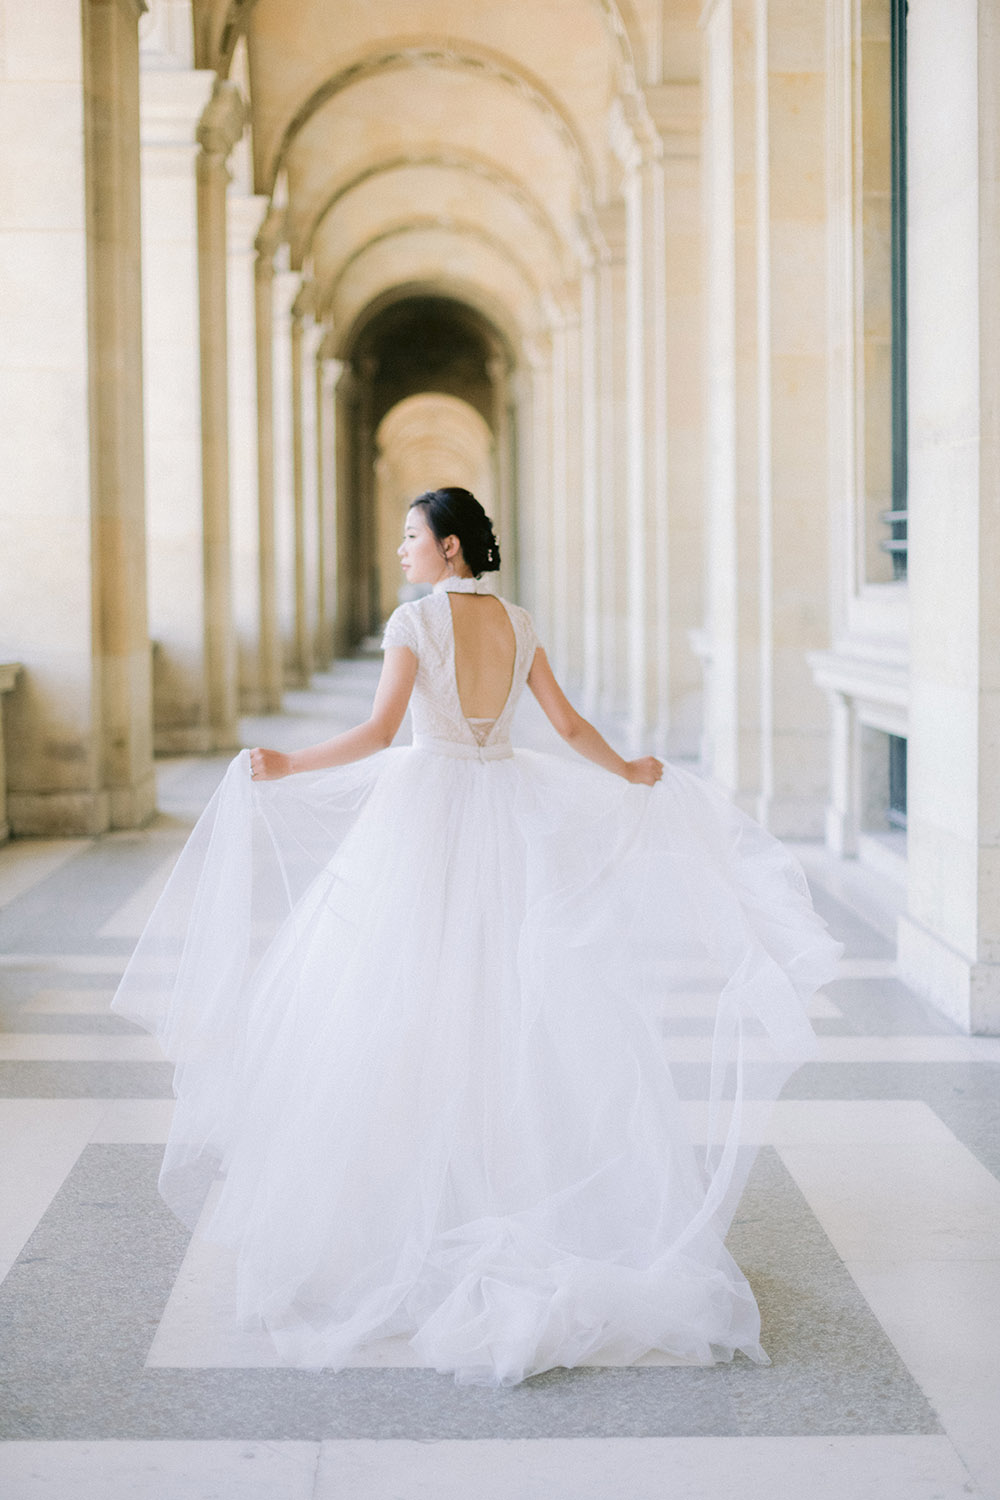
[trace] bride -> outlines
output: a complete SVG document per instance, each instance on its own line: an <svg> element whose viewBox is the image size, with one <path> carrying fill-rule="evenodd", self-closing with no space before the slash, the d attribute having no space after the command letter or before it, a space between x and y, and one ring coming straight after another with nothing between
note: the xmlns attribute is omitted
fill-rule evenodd
<svg viewBox="0 0 1000 1500"><path fill-rule="evenodd" d="M743 1354L765 1363L755 1298L723 1241L754 1155L763 1107L815 1045L803 1005L832 974L839 950L812 909L803 875L786 850L700 779L648 756L626 762L563 697L526 611L485 591L480 578L500 565L492 525L471 493L454 487L422 494L408 510L400 556L407 579L432 591L396 609L385 628L385 659L370 718L357 728L291 754L262 748L241 752L191 835L123 979L114 1007L152 1029L175 1064L176 1112L160 1178L163 1195L182 1219L235 1250L240 1324L266 1328L287 1363L338 1370L370 1341L406 1334L419 1360L466 1383L511 1384L555 1366L634 1362L654 1350L697 1363ZM563 740L593 765L511 747L511 719L526 684ZM409 705L413 746L389 748ZM221 1191L203 1214L206 1192L221 1172Z"/></svg>

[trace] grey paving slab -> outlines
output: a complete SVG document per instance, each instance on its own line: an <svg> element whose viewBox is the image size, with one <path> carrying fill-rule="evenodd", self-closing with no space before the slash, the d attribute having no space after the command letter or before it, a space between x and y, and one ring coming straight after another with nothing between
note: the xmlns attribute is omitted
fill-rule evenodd
<svg viewBox="0 0 1000 1500"><path fill-rule="evenodd" d="M170 853L169 845L139 835L99 840L0 910L0 950L15 953L65 953L130 954L135 939L98 937L97 933ZM178 833L178 849L187 833L186 827Z"/></svg>
<svg viewBox="0 0 1000 1500"><path fill-rule="evenodd" d="M909 1373L774 1150L761 1150L728 1243L751 1283L761 1310L763 1344L773 1364L767 1369L743 1360L724 1373L743 1435L840 1435L864 1433L933 1433L941 1430L932 1408Z"/></svg>
<svg viewBox="0 0 1000 1500"><path fill-rule="evenodd" d="M895 945L849 907L839 901L820 886L812 882L810 887L816 909L828 924L833 935L845 945L846 957L863 958L893 959L895 955Z"/></svg>
<svg viewBox="0 0 1000 1500"><path fill-rule="evenodd" d="M173 1067L170 1063L154 1061L120 1062L63 1061L57 1062L31 1061L0 1061L0 1098L172 1098Z"/></svg>
<svg viewBox="0 0 1000 1500"><path fill-rule="evenodd" d="M849 1030L856 1034L875 1035L912 1035L957 1034L957 1029L946 1017L935 1011L917 996L900 980L890 977L872 978L845 978L836 980L825 986L826 993L843 1014Z"/></svg>
<svg viewBox="0 0 1000 1500"><path fill-rule="evenodd" d="M762 1300L764 1337L775 1364L762 1370L739 1358L731 1367L557 1370L505 1392L456 1387L449 1377L420 1369L350 1370L338 1373L285 1370L146 1370L143 1363L184 1253L187 1236L158 1198L155 1183L161 1151L154 1146L92 1146L86 1150L0 1290L0 1437L11 1439L217 1439L638 1437L766 1432L936 1432L934 1418L773 1153L766 1154L744 1201L732 1241Z"/></svg>
<svg viewBox="0 0 1000 1500"><path fill-rule="evenodd" d="M927 1062L807 1063L795 1073L781 1096L786 1099L895 1099L922 1100L935 1110L954 1135L995 1175L1000 1177L1000 1063L974 1062Z"/></svg>

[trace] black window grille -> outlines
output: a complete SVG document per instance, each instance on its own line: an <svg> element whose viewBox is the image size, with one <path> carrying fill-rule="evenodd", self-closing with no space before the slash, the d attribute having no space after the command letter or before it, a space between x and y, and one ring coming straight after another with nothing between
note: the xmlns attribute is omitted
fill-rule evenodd
<svg viewBox="0 0 1000 1500"><path fill-rule="evenodd" d="M901 736L889 735L889 791L888 820L891 827L905 829L907 825L907 739Z"/></svg>
<svg viewBox="0 0 1000 1500"><path fill-rule="evenodd" d="M906 237L906 36L907 0L891 0L891 283L892 317L891 382L892 432L892 508L881 515L891 534L880 541L881 548L891 554L894 579L904 579L907 573L908 517L907 490L907 350Z"/></svg>

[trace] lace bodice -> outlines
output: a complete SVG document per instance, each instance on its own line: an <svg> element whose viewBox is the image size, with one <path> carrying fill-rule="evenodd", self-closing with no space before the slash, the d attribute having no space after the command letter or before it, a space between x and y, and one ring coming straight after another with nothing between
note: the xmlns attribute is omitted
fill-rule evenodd
<svg viewBox="0 0 1000 1500"><path fill-rule="evenodd" d="M411 705L414 744L462 756L490 759L510 754L510 723L533 661L538 642L530 615L522 608L501 599L515 634L515 658L510 691L500 715L494 720L468 720L462 712L456 681L452 611L447 595L450 591L487 592L481 580L450 578L435 586L433 593L397 607L386 624L382 646L406 646L415 654L418 664Z"/></svg>

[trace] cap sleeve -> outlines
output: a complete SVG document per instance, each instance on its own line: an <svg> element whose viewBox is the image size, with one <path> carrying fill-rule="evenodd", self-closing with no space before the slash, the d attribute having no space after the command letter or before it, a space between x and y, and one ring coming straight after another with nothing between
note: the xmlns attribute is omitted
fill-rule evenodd
<svg viewBox="0 0 1000 1500"><path fill-rule="evenodd" d="M524 658L530 665L534 658L535 651L541 644L535 628L533 619L529 612L522 607L518 611L518 633L521 639L521 644Z"/></svg>
<svg viewBox="0 0 1000 1500"><path fill-rule="evenodd" d="M405 604L398 607L392 614L386 624L381 644L383 650L392 646L406 646L417 656L417 636L411 610Z"/></svg>

